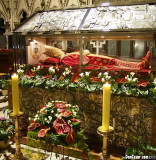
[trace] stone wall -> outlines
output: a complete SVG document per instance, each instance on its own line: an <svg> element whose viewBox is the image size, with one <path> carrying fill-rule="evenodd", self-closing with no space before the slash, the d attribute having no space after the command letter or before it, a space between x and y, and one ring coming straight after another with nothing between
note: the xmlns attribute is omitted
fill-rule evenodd
<svg viewBox="0 0 156 160"><path fill-rule="evenodd" d="M101 140L97 133L97 128L101 125L102 111L102 94L88 93L76 92L72 91L58 90L48 90L36 88L20 88L21 109L24 113L24 120L25 128L27 127L28 117L35 115L42 105L44 105L53 100L62 100L74 105L75 104L79 105L80 109L81 120L82 120L88 136L93 142L97 144L101 142ZM114 133L110 138L113 145L126 148L129 146L135 146L135 141L131 138L134 136L143 136L141 141L151 143L152 139L152 132L153 118L154 106L150 105L148 101L142 98L128 97L122 97L114 95L111 98L111 126L115 118L115 129Z"/></svg>

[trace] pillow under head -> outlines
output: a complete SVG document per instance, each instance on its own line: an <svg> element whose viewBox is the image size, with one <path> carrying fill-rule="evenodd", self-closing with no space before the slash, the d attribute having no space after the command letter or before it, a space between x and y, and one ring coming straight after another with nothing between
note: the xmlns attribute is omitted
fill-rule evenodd
<svg viewBox="0 0 156 160"><path fill-rule="evenodd" d="M51 57L55 57L61 59L65 56L65 54L61 49L51 46L49 46L45 45L45 50L44 54L47 56Z"/></svg>

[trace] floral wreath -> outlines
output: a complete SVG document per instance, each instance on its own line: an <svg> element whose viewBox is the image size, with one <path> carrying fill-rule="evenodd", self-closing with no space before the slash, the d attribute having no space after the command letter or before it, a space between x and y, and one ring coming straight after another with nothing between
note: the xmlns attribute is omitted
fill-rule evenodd
<svg viewBox="0 0 156 160"><path fill-rule="evenodd" d="M37 131L38 135L38 138L44 138L46 135L47 134L57 135L61 137L63 134L64 139L63 140L65 145L77 143L80 141L84 143L84 141L86 138L84 135L84 129L81 129L80 124L81 126L81 121L78 119L76 119L80 116L76 113L79 111L79 107L76 105L67 104L63 101L53 101L51 102L50 102L46 105L41 107L41 108L33 118L29 118L30 122L30 124L28 127L28 133L33 131Z"/></svg>

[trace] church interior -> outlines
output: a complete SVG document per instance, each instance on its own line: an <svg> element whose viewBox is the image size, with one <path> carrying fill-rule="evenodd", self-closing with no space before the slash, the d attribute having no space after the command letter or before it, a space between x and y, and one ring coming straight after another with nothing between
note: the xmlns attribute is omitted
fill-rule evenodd
<svg viewBox="0 0 156 160"><path fill-rule="evenodd" d="M1 0L0 3L0 160L21 160L25 159L32 160L99 160L156 159L156 1L154 0L84 0Z"/></svg>

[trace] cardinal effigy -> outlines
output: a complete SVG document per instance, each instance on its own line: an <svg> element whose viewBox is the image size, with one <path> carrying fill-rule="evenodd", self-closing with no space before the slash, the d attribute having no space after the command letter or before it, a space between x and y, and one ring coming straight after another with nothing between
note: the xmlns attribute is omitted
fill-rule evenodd
<svg viewBox="0 0 156 160"><path fill-rule="evenodd" d="M148 51L146 56L142 58L142 61L140 62L134 62L126 61L111 57L102 55L98 55L90 53L89 50L83 50L82 55L82 64L86 66L87 69L91 69L100 68L104 67L109 69L136 70L149 69L150 53L152 52ZM61 50L61 49L51 46L49 46L45 45L45 52L42 54L45 54L47 57L39 61L43 64L46 65L60 64L63 65L75 67L74 66L80 65L80 52L71 50L67 50L67 52ZM72 53L69 53L70 52Z"/></svg>

